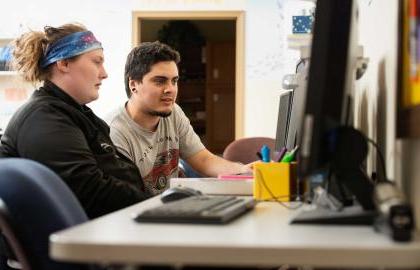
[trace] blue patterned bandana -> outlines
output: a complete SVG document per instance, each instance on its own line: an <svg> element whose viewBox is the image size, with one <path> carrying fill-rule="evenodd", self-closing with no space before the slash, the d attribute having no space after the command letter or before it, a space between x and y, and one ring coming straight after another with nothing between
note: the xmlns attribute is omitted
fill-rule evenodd
<svg viewBox="0 0 420 270"><path fill-rule="evenodd" d="M53 63L60 60L66 59L97 49L102 49L101 43L94 37L93 33L89 31L83 32L77 32L66 36L49 45L47 49L41 62L41 68L44 68Z"/></svg>

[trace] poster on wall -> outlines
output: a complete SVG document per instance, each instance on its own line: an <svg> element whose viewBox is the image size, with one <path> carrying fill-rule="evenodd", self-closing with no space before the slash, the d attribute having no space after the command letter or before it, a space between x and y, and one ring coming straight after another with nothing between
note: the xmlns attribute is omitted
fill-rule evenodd
<svg viewBox="0 0 420 270"><path fill-rule="evenodd" d="M3 134L6 127L12 116L21 105L27 101L33 91L34 87L30 83L24 82L18 73L14 71L11 64L12 58L12 48L11 43L12 39L0 39L0 135Z"/></svg>
<svg viewBox="0 0 420 270"><path fill-rule="evenodd" d="M4 46L0 46L0 71L9 71L10 69L10 62L12 58L12 51L10 46L8 45L2 45Z"/></svg>
<svg viewBox="0 0 420 270"><path fill-rule="evenodd" d="M31 94L33 90L25 85L19 86L12 86L8 87L0 88L0 134L4 134L3 133L9 121L16 110L27 101Z"/></svg>

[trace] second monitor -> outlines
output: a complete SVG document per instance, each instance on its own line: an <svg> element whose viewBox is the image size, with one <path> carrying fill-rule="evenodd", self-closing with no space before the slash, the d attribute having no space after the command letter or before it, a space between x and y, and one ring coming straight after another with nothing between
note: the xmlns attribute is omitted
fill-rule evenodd
<svg viewBox="0 0 420 270"><path fill-rule="evenodd" d="M289 151L297 145L303 118L305 102L307 81L309 62L309 58L303 58L299 60L296 69L296 74L290 75L286 75L283 80L283 88L292 89L283 91L280 95L277 119L277 125L275 151L280 151L282 147L286 147Z"/></svg>

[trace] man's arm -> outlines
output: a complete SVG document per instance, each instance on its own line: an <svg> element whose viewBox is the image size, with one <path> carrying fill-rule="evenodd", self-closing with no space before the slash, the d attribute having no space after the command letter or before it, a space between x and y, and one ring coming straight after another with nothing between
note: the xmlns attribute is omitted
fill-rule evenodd
<svg viewBox="0 0 420 270"><path fill-rule="evenodd" d="M252 172L252 163L245 165L240 163L229 161L215 155L206 149L203 149L197 153L186 159L186 160L195 170L204 175L208 176L215 177L220 174L232 174L247 173Z"/></svg>
<svg viewBox="0 0 420 270"><path fill-rule="evenodd" d="M177 129L179 133L180 141L179 148L180 146L181 157L188 157L184 159L198 172L203 175L215 177L220 174L235 174L252 172L252 164L246 165L239 163L229 161L215 155L206 149L193 129L188 119L185 115L180 107L176 105L175 111L179 118Z"/></svg>

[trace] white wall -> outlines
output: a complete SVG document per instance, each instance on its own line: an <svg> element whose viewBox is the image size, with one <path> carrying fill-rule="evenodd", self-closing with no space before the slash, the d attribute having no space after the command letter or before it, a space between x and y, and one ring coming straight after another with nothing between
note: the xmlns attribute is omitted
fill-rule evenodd
<svg viewBox="0 0 420 270"><path fill-rule="evenodd" d="M368 69L364 77L357 83L356 93L358 108L356 112L356 120L358 127L365 131L365 134L380 144L384 153L387 165L387 174L390 179L395 180L395 166L396 110L397 54L398 0L359 0L359 40L364 49L365 56L369 58L369 64ZM373 161L375 151L371 148L372 153L368 163L368 169L375 168Z"/></svg>
<svg viewBox="0 0 420 270"><path fill-rule="evenodd" d="M420 229L420 172L419 168L420 160L420 140L416 139L412 139L396 140L396 96L397 90L396 83L397 67L396 63L397 51L397 20L398 0L359 0L361 5L361 23L362 29L360 37L363 45L365 45L366 53L371 59L368 81L364 85L364 94L370 107L360 109L364 113L366 119L361 121L370 135L377 138L379 142L385 143L386 147L386 157L388 169L388 175L391 179L395 179L405 192L412 204L415 213L417 229Z"/></svg>
<svg viewBox="0 0 420 270"><path fill-rule="evenodd" d="M100 91L100 98L89 105L99 116L103 116L115 107L124 102L125 96L123 81L123 74L125 58L131 48L132 22L132 11L147 11L204 10L246 10L245 53L246 73L245 90L245 118L245 136L275 136L278 100L283 74L292 72L297 58L297 52L288 50L286 44L286 34L291 33L291 15L300 13L300 9L312 3L295 0L185 0L78 0L66 1L44 0L31 1L27 0L15 0L2 3L2 16L0 16L0 38L15 37L29 28L39 30L45 25L57 26L69 22L81 22L94 32L98 39L103 43L106 60L105 65L110 77L104 81Z"/></svg>

